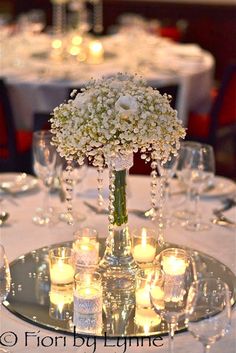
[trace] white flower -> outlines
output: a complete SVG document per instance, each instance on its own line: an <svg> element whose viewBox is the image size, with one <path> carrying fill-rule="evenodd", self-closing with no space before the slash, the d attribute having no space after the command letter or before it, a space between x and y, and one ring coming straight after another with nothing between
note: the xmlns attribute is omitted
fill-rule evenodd
<svg viewBox="0 0 236 353"><path fill-rule="evenodd" d="M123 115L128 115L137 113L138 107L137 99L130 95L125 95L125 96L118 97L120 98L116 101L115 106L115 110Z"/></svg>
<svg viewBox="0 0 236 353"><path fill-rule="evenodd" d="M141 149L147 161L159 159L167 160L171 152L175 154L179 146L179 140L185 136L185 131L177 117L177 112L171 108L167 95L162 95L151 87L147 87L143 79L136 76L119 73L113 77L91 80L82 93L78 93L74 99L60 105L54 109L51 122L53 137L53 142L57 147L60 154L69 160L76 159L81 164L86 157L96 166L102 166L107 155L124 155L129 151L136 152Z"/></svg>
<svg viewBox="0 0 236 353"><path fill-rule="evenodd" d="M90 94L87 92L81 92L83 93L78 93L75 98L73 102L73 106L80 109L85 109L90 102L91 100L91 94Z"/></svg>

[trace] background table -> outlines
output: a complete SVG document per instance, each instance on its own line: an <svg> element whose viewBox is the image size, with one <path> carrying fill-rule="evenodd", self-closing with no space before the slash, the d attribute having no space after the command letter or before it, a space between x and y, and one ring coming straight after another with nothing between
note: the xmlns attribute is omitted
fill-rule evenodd
<svg viewBox="0 0 236 353"><path fill-rule="evenodd" d="M9 88L16 126L18 128L31 130L34 112L50 112L67 97L69 87L78 87L85 84L91 77L95 78L120 72L138 73L148 80L148 82L158 87L174 84L178 84L180 88L177 99L177 107L179 118L183 120L184 125L187 125L187 118L189 110L206 112L209 108L214 66L214 60L211 54L203 50L199 46L192 44L177 44L166 39L151 35L138 29L135 29L127 33L122 32L116 35L101 38L105 51L105 59L103 63L96 65L81 63L70 57L63 61L55 61L50 58L51 37L47 35L32 36L26 38L21 35L13 36L7 40L3 47L2 76L6 78ZM65 42L69 45L71 38L69 34Z"/></svg>
<svg viewBox="0 0 236 353"><path fill-rule="evenodd" d="M23 254L39 247L73 239L73 232L77 229L60 222L47 227L34 226L31 220L36 207L41 204L43 194L36 190L30 193L19 196L12 201L10 196L5 198L3 206L10 212L9 224L0 228L1 242L5 248L10 261ZM231 229L215 226L209 231L193 233L183 230L179 225L166 230L165 239L173 243L190 247L206 253L221 261L236 274L236 258L235 254L236 244L236 238L235 229ZM29 351L33 353L56 352L60 353L65 351L69 353L75 352L92 353L94 348L84 345L79 349L73 348L73 340L67 336L66 348L59 342L57 347L44 348L40 345L37 349L37 340L33 338L29 340L27 348L25 344L25 332L33 332L40 337L48 336L55 337L55 333L29 324L13 315L3 308L1 313L0 326L1 334L12 330L18 337L18 341L11 351L18 353L24 353ZM107 216L96 215L87 209L82 201L96 202L96 177L94 170L90 170L86 178L83 190L75 205L81 211L86 212L87 218L83 223L84 226L91 226L98 229L100 237L107 237ZM129 182L128 207L133 208L147 209L149 205L149 185L150 181L148 177L130 176ZM188 332L175 335L175 353L202 353L202 346ZM233 312L232 328L229 333L213 346L210 353L235 353L236 313ZM158 348L154 346L148 347L148 343L142 347L137 347L134 341L132 346L127 348L127 353L146 352L168 352L168 345L167 338L163 337L163 347ZM203 199L201 203L201 209L206 219L212 218L212 209L221 205L219 199ZM96 353L115 353L123 352L123 348L111 347L104 347L104 340L97 340ZM144 221L130 213L129 222L130 229L143 225L148 226L150 222ZM51 200L54 207L63 210L65 205L60 203L58 196L54 195ZM174 208L183 196L173 197L172 204ZM236 222L235 209L230 211ZM108 190L105 186L104 194L108 195Z"/></svg>

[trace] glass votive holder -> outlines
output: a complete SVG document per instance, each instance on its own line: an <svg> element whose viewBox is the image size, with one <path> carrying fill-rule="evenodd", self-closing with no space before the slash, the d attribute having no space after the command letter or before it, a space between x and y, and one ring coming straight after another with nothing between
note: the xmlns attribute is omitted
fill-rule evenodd
<svg viewBox="0 0 236 353"><path fill-rule="evenodd" d="M136 287L135 294L136 308L151 308L152 306L150 298L150 289L154 280L155 282L160 281L160 287L163 280L163 273L161 270L160 264L156 263L155 265L142 269L139 270L136 277ZM164 292L161 288L157 288L156 291L155 296L161 300L163 300L164 296Z"/></svg>
<svg viewBox="0 0 236 353"><path fill-rule="evenodd" d="M75 254L75 262L77 267L86 267L95 266L98 264L99 258L99 242L97 241L98 237L98 234L96 230L92 228L86 227L87 228L82 228L76 231L74 235L74 240L73 247Z"/></svg>
<svg viewBox="0 0 236 353"><path fill-rule="evenodd" d="M158 256L161 267L165 275L164 292L165 290L165 299L171 298L172 301L179 301L182 296L182 292L183 292L182 288L184 281L185 273L187 269L189 262L189 258L188 254L184 249L176 248L167 248L162 251Z"/></svg>
<svg viewBox="0 0 236 353"><path fill-rule="evenodd" d="M60 247L52 249L49 252L49 270L50 274L51 284L55 285L59 287L67 286L73 284L74 280L75 269L74 266L74 252L71 248L67 247Z"/></svg>
<svg viewBox="0 0 236 353"><path fill-rule="evenodd" d="M132 233L132 251L133 257L136 262L140 264L144 264L152 263L156 255L157 243L156 237L156 233L155 229L142 227L143 228L135 229Z"/></svg>
<svg viewBox="0 0 236 353"><path fill-rule="evenodd" d="M49 312L49 316L54 319L60 320L61 321L68 320L72 317L73 303L73 285L70 286L62 289L57 287L57 286L52 285L50 289L49 296L50 303Z"/></svg>
<svg viewBox="0 0 236 353"><path fill-rule="evenodd" d="M103 301L102 294L103 296L102 288L102 284L101 275L96 272L83 272L81 271L76 274L74 278L74 321L76 325L76 313L82 314L89 315L102 312Z"/></svg>

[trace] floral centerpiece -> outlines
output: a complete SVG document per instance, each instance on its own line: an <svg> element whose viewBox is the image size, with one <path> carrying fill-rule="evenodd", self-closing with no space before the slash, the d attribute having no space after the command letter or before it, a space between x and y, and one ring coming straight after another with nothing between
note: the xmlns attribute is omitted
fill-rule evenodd
<svg viewBox="0 0 236 353"><path fill-rule="evenodd" d="M53 141L61 155L68 160L76 159L79 164L83 164L86 157L98 169L108 166L110 171L109 225L110 235L107 241L107 246L104 257L100 265L106 276L113 279L125 273L132 274L136 271L136 266L130 251L130 240L127 227L128 218L126 208L125 186L126 180L126 170L132 166L133 154L139 150L141 151L141 157L151 162L152 170L156 171L158 160L166 161L171 153L176 154L181 140L185 135L185 130L177 117L177 113L170 105L170 97L166 95L161 95L159 91L147 86L145 81L139 77L120 73L114 76L97 80L91 80L86 87L80 92L73 91L71 95L72 99L55 108L51 120L52 125Z"/></svg>

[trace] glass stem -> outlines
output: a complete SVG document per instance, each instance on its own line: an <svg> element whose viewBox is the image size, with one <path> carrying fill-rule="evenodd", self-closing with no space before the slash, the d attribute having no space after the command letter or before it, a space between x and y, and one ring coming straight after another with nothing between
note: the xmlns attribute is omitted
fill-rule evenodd
<svg viewBox="0 0 236 353"><path fill-rule="evenodd" d="M171 323L170 325L169 323L169 333L168 337L169 345L169 353L174 353L174 338L175 328L175 324Z"/></svg>
<svg viewBox="0 0 236 353"><path fill-rule="evenodd" d="M43 202L42 209L43 207L43 212L44 214L48 214L49 208L49 190L45 185L43 186L44 188Z"/></svg>
<svg viewBox="0 0 236 353"><path fill-rule="evenodd" d="M194 209L195 221L196 225L199 221L200 216L199 215L199 201L200 197L199 192L196 191L194 195Z"/></svg>

